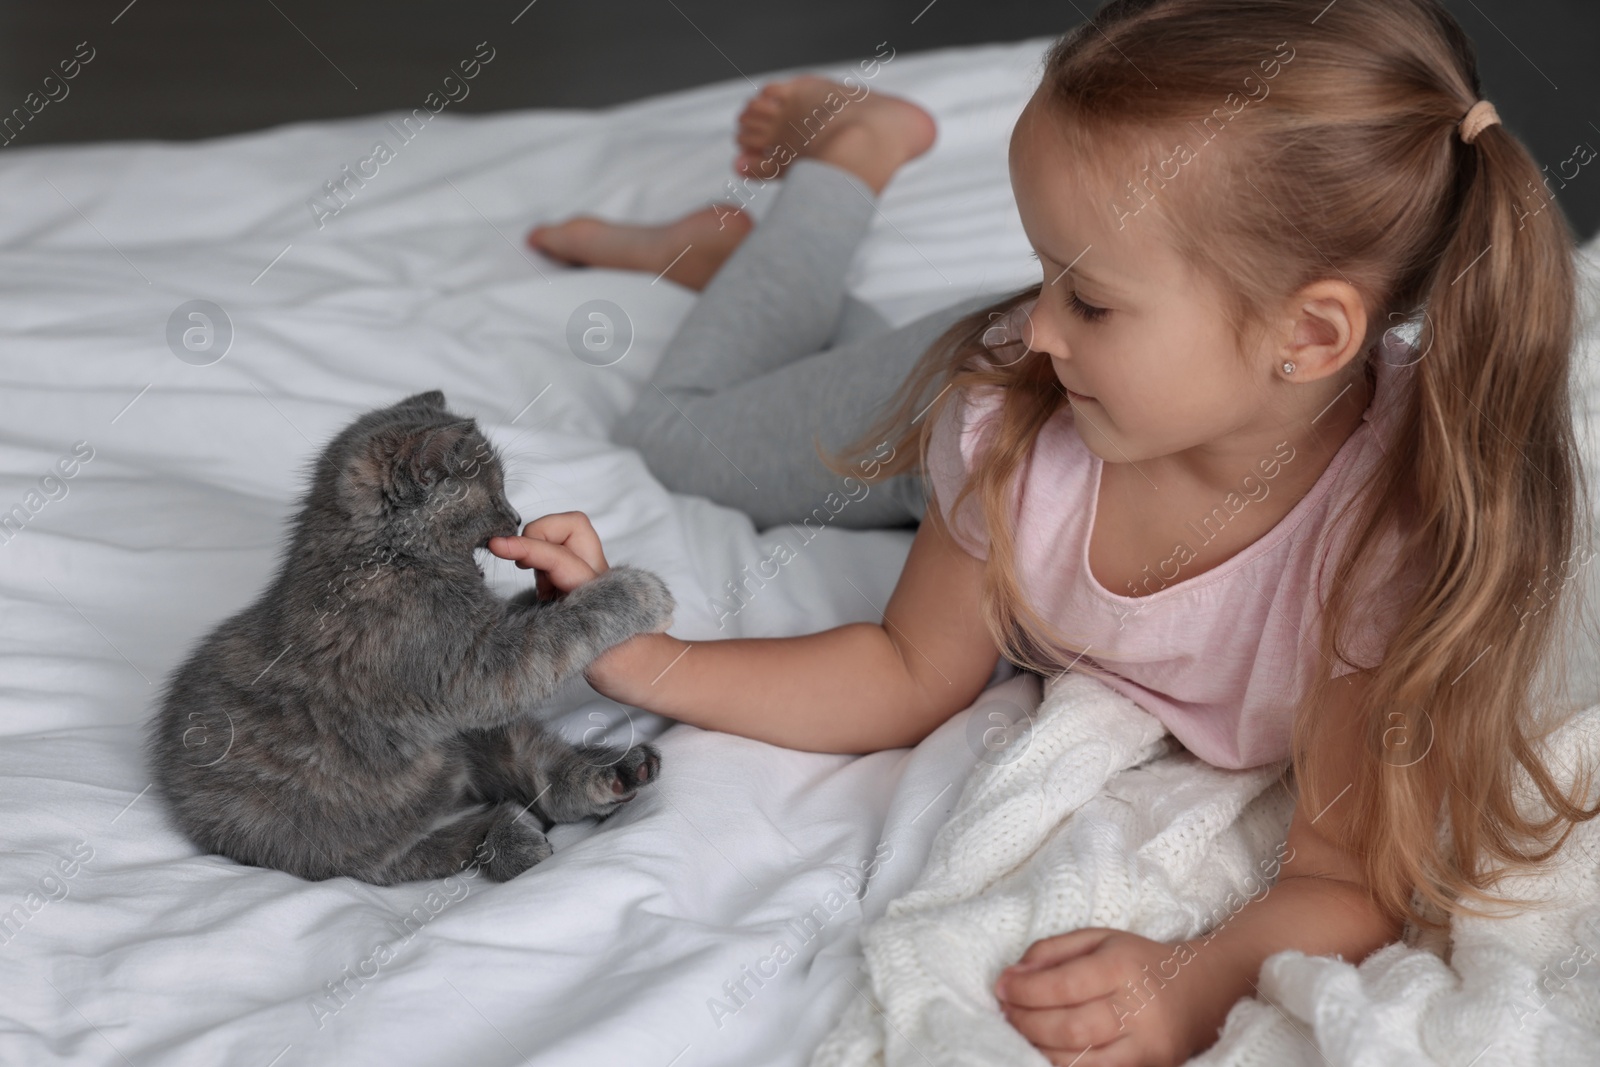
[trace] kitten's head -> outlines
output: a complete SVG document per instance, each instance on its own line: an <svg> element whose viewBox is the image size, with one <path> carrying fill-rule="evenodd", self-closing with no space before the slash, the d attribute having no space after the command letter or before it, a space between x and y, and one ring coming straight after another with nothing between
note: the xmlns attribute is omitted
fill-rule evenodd
<svg viewBox="0 0 1600 1067"><path fill-rule="evenodd" d="M468 555L493 537L517 534L521 519L506 499L501 459L473 421L448 412L442 392L431 390L361 416L331 442L319 461L311 500L336 513L361 540L376 540L420 554Z"/></svg>

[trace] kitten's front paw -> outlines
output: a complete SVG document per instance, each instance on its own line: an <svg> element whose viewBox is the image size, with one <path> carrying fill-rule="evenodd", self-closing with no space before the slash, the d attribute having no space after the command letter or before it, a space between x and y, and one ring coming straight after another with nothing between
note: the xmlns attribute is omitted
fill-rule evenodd
<svg viewBox="0 0 1600 1067"><path fill-rule="evenodd" d="M590 585L606 582L609 592L613 592L623 600L631 633L662 632L672 625L675 601L664 581L652 572L628 565L620 565L611 569Z"/></svg>
<svg viewBox="0 0 1600 1067"><path fill-rule="evenodd" d="M530 817L524 814L520 806L513 804L501 805L499 816L489 830L482 845L484 871L491 881L501 882L510 880L553 854L553 849L545 835L533 825Z"/></svg>

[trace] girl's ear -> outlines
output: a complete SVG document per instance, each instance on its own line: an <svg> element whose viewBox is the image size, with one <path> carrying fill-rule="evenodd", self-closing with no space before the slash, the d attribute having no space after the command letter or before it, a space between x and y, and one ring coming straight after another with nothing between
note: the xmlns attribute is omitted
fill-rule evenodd
<svg viewBox="0 0 1600 1067"><path fill-rule="evenodd" d="M1362 351L1367 328L1367 316L1363 300L1353 285L1340 279L1322 279L1301 288L1288 301L1289 330L1274 360L1277 366L1288 360L1296 364L1292 379L1297 382L1312 381L1337 374Z"/></svg>

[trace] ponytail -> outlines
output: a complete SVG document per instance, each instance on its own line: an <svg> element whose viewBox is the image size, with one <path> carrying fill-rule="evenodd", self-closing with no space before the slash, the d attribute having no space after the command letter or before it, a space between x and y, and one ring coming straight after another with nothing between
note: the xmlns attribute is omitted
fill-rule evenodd
<svg viewBox="0 0 1600 1067"><path fill-rule="evenodd" d="M1414 365L1415 393L1388 453L1395 461L1369 501L1367 533L1380 527L1371 516L1409 514L1413 529L1401 557L1435 562L1366 694L1364 717L1369 749L1379 757L1362 763L1350 804L1342 805L1344 837L1365 854L1369 886L1396 913L1411 911L1413 889L1428 917L1505 902L1488 890L1499 872L1540 863L1556 853L1574 823L1600 813L1582 805L1592 780L1590 768L1564 792L1547 767L1540 748L1541 712L1565 699L1549 682L1567 677L1566 663L1551 664L1580 605L1566 577L1589 537L1588 493L1570 415L1570 359L1576 319L1575 272L1570 237L1559 214L1528 199L1542 176L1526 150L1504 126L1488 124L1469 143L1449 130L1455 175L1443 245L1428 278ZM1349 597L1370 536L1356 544L1337 569L1322 652L1331 655L1336 632L1359 624L1361 607ZM1317 713L1320 685L1297 729L1297 778L1309 787L1308 764L1336 723ZM1518 775L1526 775L1546 813L1529 817L1516 806ZM1314 811L1332 799L1301 793ZM1450 829L1443 838L1433 831L1442 812Z"/></svg>

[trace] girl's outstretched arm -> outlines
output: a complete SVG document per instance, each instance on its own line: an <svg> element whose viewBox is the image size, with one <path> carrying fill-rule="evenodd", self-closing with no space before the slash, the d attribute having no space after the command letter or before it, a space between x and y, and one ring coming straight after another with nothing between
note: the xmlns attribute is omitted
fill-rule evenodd
<svg viewBox="0 0 1600 1067"><path fill-rule="evenodd" d="M976 698L999 660L999 651L980 618L979 597L984 562L961 550L937 522L922 523L881 623L855 623L800 637L686 641L661 633L640 635L608 651L585 672L593 687L613 699L708 729L721 730L793 748L824 752L861 753L915 744ZM607 568L597 538L581 513L567 513L531 522L522 537L495 539L490 548L498 555L541 571L541 585L569 591Z"/></svg>
<svg viewBox="0 0 1600 1067"><path fill-rule="evenodd" d="M1355 729L1346 729L1319 793L1335 798L1321 813L1296 806L1286 843L1254 891L1207 933L1178 944L1165 944L1122 931L1089 927L1035 942L1018 963L1002 973L994 990L1010 1023L1057 1063L1072 1062L1086 1048L1079 1067L1136 1062L1178 1064L1211 1045L1234 1002L1255 993L1261 964L1274 953L1292 948L1310 955L1339 955L1353 964L1400 936L1402 921L1383 912L1368 894L1358 858L1323 836L1317 823L1336 818L1355 760L1376 758L1365 750ZM1341 679L1342 698L1331 703L1328 712L1355 726L1354 708L1368 674L1358 671Z"/></svg>

